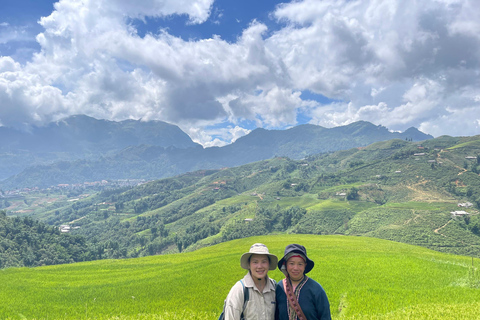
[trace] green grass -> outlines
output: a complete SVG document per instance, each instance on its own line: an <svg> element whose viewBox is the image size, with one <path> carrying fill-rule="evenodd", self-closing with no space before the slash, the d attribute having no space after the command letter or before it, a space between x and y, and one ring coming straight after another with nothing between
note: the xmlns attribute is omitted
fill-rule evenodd
<svg viewBox="0 0 480 320"><path fill-rule="evenodd" d="M399 203L389 202L384 205L385 208L396 208L400 209L405 208L415 210L431 210L442 209L446 211L444 212L449 212L453 210L458 210L457 201L451 203L447 202L433 202L429 203L425 202L415 202L411 201L409 202Z"/></svg>
<svg viewBox="0 0 480 320"><path fill-rule="evenodd" d="M453 150L464 147L471 146L471 145L475 146L479 146L480 144L480 140L476 139L475 140L469 141L463 143L459 143L451 147L445 149L449 150Z"/></svg>
<svg viewBox="0 0 480 320"><path fill-rule="evenodd" d="M35 268L15 268L0 270L0 319L199 319L215 319L221 311L223 302L231 286L246 273L239 265L240 255L247 251L252 243L261 242L266 243L271 252L281 257L285 246L290 243L301 243L307 247L308 254L315 262L315 267L309 275L323 285L330 300L333 319L476 319L480 311L480 276L477 269L480 260L469 257L449 255L414 246L366 237L298 235L276 235L250 238L232 241L186 253L121 260L108 260ZM281 280L282 274L277 270L269 272L272 279Z"/></svg>

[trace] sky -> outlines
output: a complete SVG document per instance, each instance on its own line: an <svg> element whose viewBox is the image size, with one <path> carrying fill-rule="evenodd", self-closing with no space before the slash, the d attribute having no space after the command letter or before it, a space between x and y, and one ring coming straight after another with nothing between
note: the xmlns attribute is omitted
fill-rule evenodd
<svg viewBox="0 0 480 320"><path fill-rule="evenodd" d="M266 0L59 0L1 0L0 5L0 125L25 130L78 114L115 121L130 119L159 120L177 125L195 141L207 147L229 144L257 127L281 130L307 123L330 128L362 120L384 126L393 131L405 131L412 126L430 135L470 136L480 134L480 1L466 0L299 0L288 2Z"/></svg>

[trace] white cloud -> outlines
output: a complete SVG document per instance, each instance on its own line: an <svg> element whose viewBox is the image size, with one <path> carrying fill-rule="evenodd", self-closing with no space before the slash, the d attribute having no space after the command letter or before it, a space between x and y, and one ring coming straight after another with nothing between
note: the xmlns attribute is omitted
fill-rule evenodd
<svg viewBox="0 0 480 320"><path fill-rule="evenodd" d="M5 73L10 72L19 71L21 68L20 64L14 61L12 58L8 57L1 57L0 55L0 74L4 76L7 76L7 74Z"/></svg>
<svg viewBox="0 0 480 320"><path fill-rule="evenodd" d="M2 45L13 42L34 41L34 36L29 33L27 26L12 26L8 23L4 22L0 24L0 45Z"/></svg>
<svg viewBox="0 0 480 320"><path fill-rule="evenodd" d="M275 13L277 19L290 24L267 40L267 46L278 56L283 57L288 71L298 89L311 91L332 98L339 99L346 102L320 107L312 112L312 123L340 125L361 119L388 126L393 129L405 129L411 126L434 129L435 123L445 123L446 105L453 111L463 107L454 102L473 102L479 91L480 44L479 40L480 28L480 3L467 1L424 1L420 2L407 0L371 1L324 1L304 0L281 5ZM465 134L477 134L479 128L467 120L463 128ZM434 132L458 132L444 125ZM479 113L472 110L474 118L479 118ZM458 112L449 112L451 117ZM471 99L467 101L466 92Z"/></svg>
<svg viewBox="0 0 480 320"><path fill-rule="evenodd" d="M384 125L393 130L404 130L412 125L432 134L472 135L478 133L480 94L480 3L460 0L366 0L303 0L279 5L272 15L285 26L270 34L265 24L253 21L233 44L218 37L186 41L170 34L168 28L140 37L130 21L150 17L162 18L172 15L187 15L191 24L204 23L211 15L213 0L150 0L133 2L125 0L62 0L55 4L55 12L39 21L45 30L36 38L41 48L28 63L22 65L7 57L0 58L0 97L3 104L0 110L0 123L7 125L41 124L70 114L83 113L95 117L115 120L132 119L157 119L177 124L195 140L205 145L220 145L234 140L249 131L240 125L242 120L255 121L259 127L280 128L295 125L300 111L312 117L311 122L329 127L362 120ZM304 89L336 101L329 105L300 99ZM2 23L0 29L0 42L12 41L1 30L11 27ZM220 130L207 129L217 123L232 124ZM213 19L221 18L221 13L214 13Z"/></svg>
<svg viewBox="0 0 480 320"><path fill-rule="evenodd" d="M0 123L7 125L13 124L17 127L27 128L31 123L40 123L44 122L46 117L56 116L61 115L65 116L68 112L64 99L61 92L58 88L49 85L45 85L41 79L36 75L26 73L22 70L20 65L8 57L0 57L0 99L1 103L0 114Z"/></svg>
<svg viewBox="0 0 480 320"><path fill-rule="evenodd" d="M222 128L208 129L200 130L199 128L195 128L187 127L185 131L191 136L194 141L206 147L218 147L225 146L229 141L234 142L239 138L246 135L252 131L238 126L229 126L231 125Z"/></svg>

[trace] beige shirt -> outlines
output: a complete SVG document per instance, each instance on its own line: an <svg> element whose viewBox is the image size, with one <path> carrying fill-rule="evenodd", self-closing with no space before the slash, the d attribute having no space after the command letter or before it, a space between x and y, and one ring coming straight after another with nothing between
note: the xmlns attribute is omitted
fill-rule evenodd
<svg viewBox="0 0 480 320"><path fill-rule="evenodd" d="M245 320L274 320L275 312L275 282L267 277L267 283L262 293L258 290L249 272L243 279L245 290L249 290L249 298L244 313ZM225 320L239 320L243 309L243 302L244 298L242 285L239 280L231 289L225 301Z"/></svg>

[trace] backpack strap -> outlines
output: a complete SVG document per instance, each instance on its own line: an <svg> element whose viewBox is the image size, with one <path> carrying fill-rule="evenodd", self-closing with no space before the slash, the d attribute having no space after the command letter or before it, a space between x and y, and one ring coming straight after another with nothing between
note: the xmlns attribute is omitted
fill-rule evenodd
<svg viewBox="0 0 480 320"><path fill-rule="evenodd" d="M247 286L246 288L242 280L240 280L240 282L242 285L244 298L244 302L242 311L241 316L241 320L245 319L244 318L244 313L247 303L249 299L249 290ZM219 320L224 320L225 318L225 306L226 300L224 303L223 311L218 319Z"/></svg>
<svg viewBox="0 0 480 320"><path fill-rule="evenodd" d="M244 297L244 302L242 311L241 315L241 319L244 319L244 313L247 303L249 299L249 291L248 287L245 287L245 286L242 279L240 281L242 285Z"/></svg>
<svg viewBox="0 0 480 320"><path fill-rule="evenodd" d="M277 283L276 280L275 280L271 278L269 278L269 279L275 289Z"/></svg>

